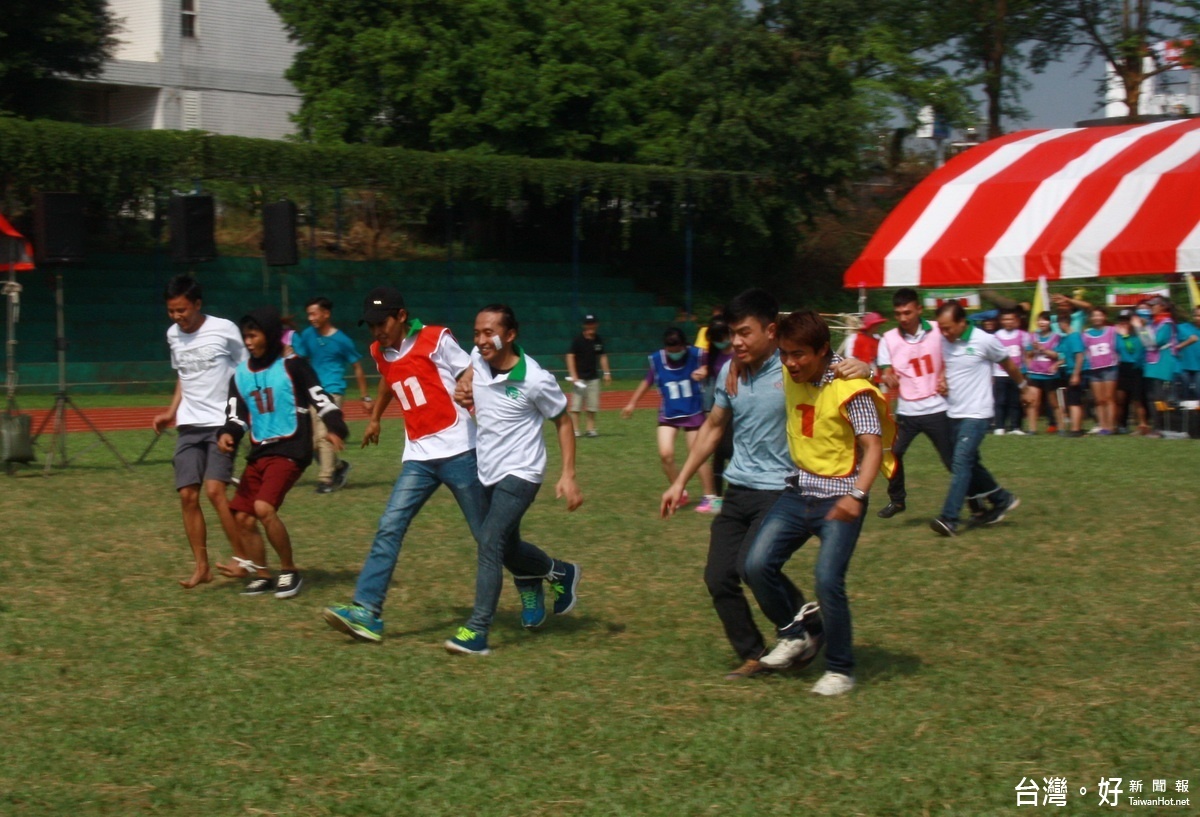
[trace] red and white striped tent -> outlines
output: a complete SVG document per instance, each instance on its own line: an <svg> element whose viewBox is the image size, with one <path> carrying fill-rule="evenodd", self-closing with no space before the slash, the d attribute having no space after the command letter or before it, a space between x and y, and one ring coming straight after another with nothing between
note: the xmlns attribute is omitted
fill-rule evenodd
<svg viewBox="0 0 1200 817"><path fill-rule="evenodd" d="M32 246L4 217L0 215L0 272L7 272L28 271L34 269Z"/></svg>
<svg viewBox="0 0 1200 817"><path fill-rule="evenodd" d="M916 186L889 215L843 278L845 287L969 286L1108 276L1200 271L1200 118L1141 125L1017 132L979 145L955 157Z"/></svg>

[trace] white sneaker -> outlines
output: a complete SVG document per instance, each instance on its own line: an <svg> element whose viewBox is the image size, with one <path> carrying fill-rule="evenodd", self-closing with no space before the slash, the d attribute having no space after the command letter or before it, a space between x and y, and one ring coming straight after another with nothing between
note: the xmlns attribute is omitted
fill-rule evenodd
<svg viewBox="0 0 1200 817"><path fill-rule="evenodd" d="M1019 429L1015 429L1006 433L1011 436L1026 436L1026 433Z"/></svg>
<svg viewBox="0 0 1200 817"><path fill-rule="evenodd" d="M1095 426L1086 433L1089 435L1097 435L1102 433L1103 429L1099 426Z"/></svg>
<svg viewBox="0 0 1200 817"><path fill-rule="evenodd" d="M774 670L779 670L787 668L813 648L812 639L805 634L798 638L780 638L773 650L759 660L762 665Z"/></svg>
<svg viewBox="0 0 1200 817"><path fill-rule="evenodd" d="M824 696L836 696L845 694L851 691L855 685L855 679L848 675L827 671L811 689L812 693Z"/></svg>
<svg viewBox="0 0 1200 817"><path fill-rule="evenodd" d="M998 428L993 431L994 436L1004 436L1006 431L1002 428Z"/></svg>

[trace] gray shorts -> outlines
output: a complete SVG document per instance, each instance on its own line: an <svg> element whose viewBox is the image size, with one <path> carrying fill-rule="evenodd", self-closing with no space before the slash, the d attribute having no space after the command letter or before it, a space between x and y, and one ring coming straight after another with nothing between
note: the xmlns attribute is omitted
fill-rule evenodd
<svg viewBox="0 0 1200 817"><path fill-rule="evenodd" d="M208 480L216 480L226 484L231 483L235 459L232 454L225 454L218 450L217 441L219 427L201 427L184 425L177 428L178 436L173 460L176 490L193 485L199 485Z"/></svg>
<svg viewBox="0 0 1200 817"><path fill-rule="evenodd" d="M586 411L593 413L599 412L600 406L601 379L587 380L584 390L574 385L570 398L570 412L579 412L583 406Z"/></svg>

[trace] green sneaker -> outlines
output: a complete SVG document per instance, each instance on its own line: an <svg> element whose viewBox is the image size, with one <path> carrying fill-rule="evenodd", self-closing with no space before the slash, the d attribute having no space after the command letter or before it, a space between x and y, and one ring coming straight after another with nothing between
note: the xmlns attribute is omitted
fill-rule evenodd
<svg viewBox="0 0 1200 817"><path fill-rule="evenodd" d="M466 627L462 626L458 628L456 635L444 642L445 649L452 654L475 655L489 655L490 651L487 646L487 640L486 635L481 635Z"/></svg>
<svg viewBox="0 0 1200 817"><path fill-rule="evenodd" d="M383 640L383 624L382 619L364 607L357 604L339 604L325 609L323 613L324 620L333 628L360 640L377 643Z"/></svg>
<svg viewBox="0 0 1200 817"><path fill-rule="evenodd" d="M543 584L541 579L534 580L516 580L515 582L522 606L521 621L524 628L531 629L537 628L545 621L546 613Z"/></svg>

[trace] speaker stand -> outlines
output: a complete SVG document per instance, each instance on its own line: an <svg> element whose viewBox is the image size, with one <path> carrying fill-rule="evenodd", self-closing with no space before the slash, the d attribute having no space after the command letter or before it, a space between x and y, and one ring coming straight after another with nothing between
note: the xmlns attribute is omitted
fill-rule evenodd
<svg viewBox="0 0 1200 817"><path fill-rule="evenodd" d="M32 439L35 443L52 420L54 440L47 453L44 471L47 475L55 461L57 451L59 468L66 467L70 461L67 452L67 432L66 413L69 406L84 421L99 441L80 454L84 453L102 442L128 471L132 469L128 462L70 397L66 382L66 347L63 290L63 277L61 271L56 271L56 285L55 296L57 331L56 344L58 362L59 382L54 404L40 424Z"/></svg>

